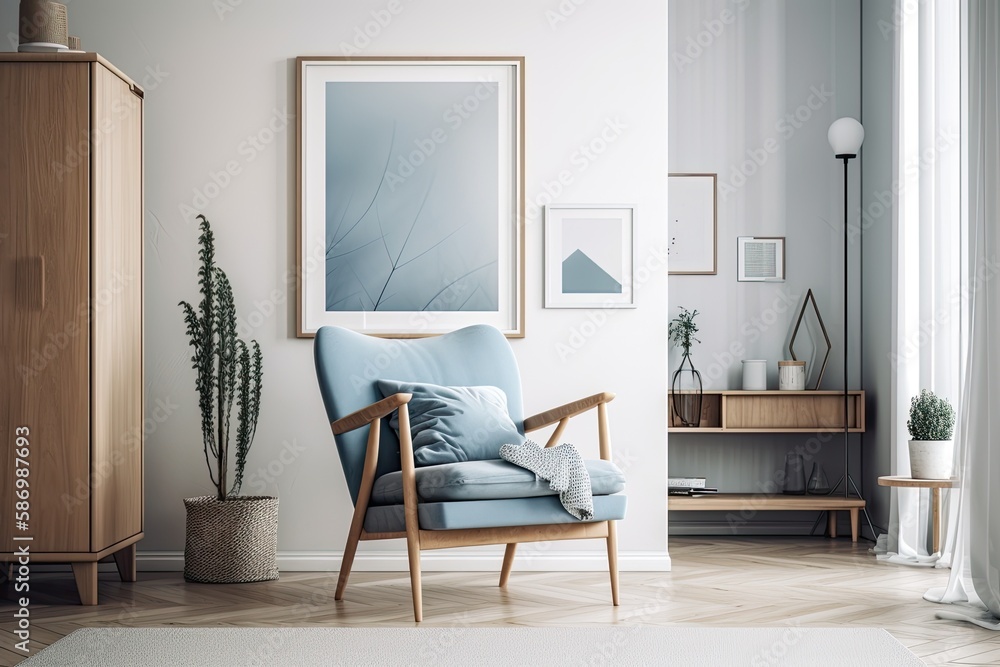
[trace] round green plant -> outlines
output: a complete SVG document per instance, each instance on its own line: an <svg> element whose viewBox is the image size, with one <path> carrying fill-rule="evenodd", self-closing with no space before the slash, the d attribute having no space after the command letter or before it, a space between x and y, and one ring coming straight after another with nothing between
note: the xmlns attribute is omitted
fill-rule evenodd
<svg viewBox="0 0 1000 667"><path fill-rule="evenodd" d="M685 354L689 354L692 346L695 342L699 343L702 342L693 335L700 331L694 320L698 314L697 310L690 311L682 306L679 307L682 313L669 322L668 333L670 339L676 344L683 348Z"/></svg>
<svg viewBox="0 0 1000 667"><path fill-rule="evenodd" d="M931 391L923 389L918 396L911 397L910 415L907 426L911 439L921 441L946 441L952 438L955 419L955 412L950 402L937 396Z"/></svg>

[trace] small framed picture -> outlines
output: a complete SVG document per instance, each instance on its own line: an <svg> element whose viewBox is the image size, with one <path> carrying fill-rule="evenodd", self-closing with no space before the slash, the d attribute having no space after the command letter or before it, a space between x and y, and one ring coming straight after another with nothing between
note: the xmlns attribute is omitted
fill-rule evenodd
<svg viewBox="0 0 1000 667"><path fill-rule="evenodd" d="M785 280L785 268L784 237L738 237L737 258L737 280L745 282L781 282Z"/></svg>
<svg viewBox="0 0 1000 667"><path fill-rule="evenodd" d="M544 304L546 308L635 308L633 283L635 259L635 207L628 205L550 205L545 207L545 271Z"/></svg>
<svg viewBox="0 0 1000 667"><path fill-rule="evenodd" d="M717 275L717 173L670 173L668 177L668 228L670 243L668 251L670 275Z"/></svg>

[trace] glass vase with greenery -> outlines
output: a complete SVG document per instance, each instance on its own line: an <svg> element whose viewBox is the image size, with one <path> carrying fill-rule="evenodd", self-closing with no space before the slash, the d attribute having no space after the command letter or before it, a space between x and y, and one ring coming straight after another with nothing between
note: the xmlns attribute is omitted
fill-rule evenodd
<svg viewBox="0 0 1000 667"><path fill-rule="evenodd" d="M702 342L694 336L699 330L695 318L698 314L697 310L690 310L680 305L681 314L670 321L668 328L668 336L673 343L682 348L683 352L681 363L671 380L671 392L673 411L671 425L695 428L700 425L702 409L703 387L700 373L694 368L691 358L691 349L694 343Z"/></svg>

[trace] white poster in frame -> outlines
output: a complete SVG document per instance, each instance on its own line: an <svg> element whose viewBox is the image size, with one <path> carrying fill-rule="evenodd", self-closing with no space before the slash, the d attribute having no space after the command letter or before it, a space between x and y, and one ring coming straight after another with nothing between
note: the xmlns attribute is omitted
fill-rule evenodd
<svg viewBox="0 0 1000 667"><path fill-rule="evenodd" d="M547 205L545 209L545 259L544 304L546 308L635 308L634 275L636 243L635 207L630 205Z"/></svg>
<svg viewBox="0 0 1000 667"><path fill-rule="evenodd" d="M670 173L668 177L668 231L670 239L668 252L669 274L712 275L717 274L717 173Z"/></svg>
<svg viewBox="0 0 1000 667"><path fill-rule="evenodd" d="M298 236L298 336L311 338L322 325L337 325L376 336L409 338L444 333L473 324L491 324L510 337L524 336L523 262L524 178L524 59L520 57L317 57L297 58Z"/></svg>

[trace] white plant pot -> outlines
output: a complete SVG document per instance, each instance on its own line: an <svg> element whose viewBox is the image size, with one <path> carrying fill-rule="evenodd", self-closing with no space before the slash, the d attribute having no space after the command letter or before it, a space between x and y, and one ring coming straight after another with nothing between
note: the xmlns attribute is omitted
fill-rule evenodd
<svg viewBox="0 0 1000 667"><path fill-rule="evenodd" d="M931 441L909 440L909 450L911 477L915 479L950 479L953 475L953 444L952 440L942 441Z"/></svg>

